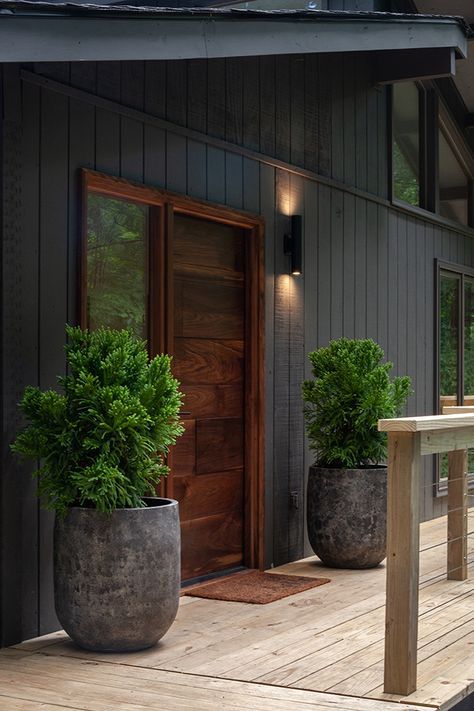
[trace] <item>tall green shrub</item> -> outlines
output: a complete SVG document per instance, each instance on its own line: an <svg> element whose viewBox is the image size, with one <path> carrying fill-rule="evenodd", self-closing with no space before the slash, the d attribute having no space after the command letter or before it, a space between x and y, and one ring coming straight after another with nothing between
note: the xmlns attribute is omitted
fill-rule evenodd
<svg viewBox="0 0 474 711"><path fill-rule="evenodd" d="M343 338L330 342L328 347L322 348L309 354L314 379L303 382L302 390L305 420L310 447L315 453L318 466L340 468L359 468L377 464L386 458L386 435L377 431L378 420L398 416L411 391L411 382L408 376L390 379L391 363L381 363L384 356L383 350L373 340L353 340Z"/></svg>
<svg viewBox="0 0 474 711"><path fill-rule="evenodd" d="M161 355L150 360L144 342L136 338L128 331L102 329L92 332L67 326L68 343L66 350L69 375L57 379L63 392L27 387L20 405L28 424L12 446L14 452L42 461L38 473L40 495L45 506L64 516L70 505L85 505L107 513L118 508L143 506L142 496L153 492L161 477L168 473L164 458L183 430L178 418L182 399L178 382L171 374L169 356Z"/></svg>

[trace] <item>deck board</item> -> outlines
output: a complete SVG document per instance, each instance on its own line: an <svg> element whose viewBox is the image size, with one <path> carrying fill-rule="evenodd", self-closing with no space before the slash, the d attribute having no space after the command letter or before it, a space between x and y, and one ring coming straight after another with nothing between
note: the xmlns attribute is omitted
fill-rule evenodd
<svg viewBox="0 0 474 711"><path fill-rule="evenodd" d="M156 708L165 709L269 709L295 711L311 708L356 711L389 711L427 707L447 711L474 689L474 581L446 581L446 519L439 519L422 525L418 690L407 698L383 695L383 661L385 566L366 571L328 570L314 557L274 569L284 573L332 578L330 584L263 606L184 597L177 620L163 640L153 649L131 654L98 654L82 651L73 645L63 632L32 640L0 654L0 693L16 699L14 689L21 689L25 702L39 702L90 711L101 711L111 704L128 709ZM469 538L470 559L474 551L474 540ZM133 704L126 700L133 692Z"/></svg>

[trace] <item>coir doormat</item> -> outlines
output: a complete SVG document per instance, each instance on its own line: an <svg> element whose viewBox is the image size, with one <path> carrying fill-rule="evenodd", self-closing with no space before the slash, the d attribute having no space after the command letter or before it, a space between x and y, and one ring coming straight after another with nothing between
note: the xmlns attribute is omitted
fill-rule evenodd
<svg viewBox="0 0 474 711"><path fill-rule="evenodd" d="M251 571L233 575L226 578L197 586L185 592L185 595L203 598L255 604L265 604L329 583L331 579L323 578L317 578Z"/></svg>

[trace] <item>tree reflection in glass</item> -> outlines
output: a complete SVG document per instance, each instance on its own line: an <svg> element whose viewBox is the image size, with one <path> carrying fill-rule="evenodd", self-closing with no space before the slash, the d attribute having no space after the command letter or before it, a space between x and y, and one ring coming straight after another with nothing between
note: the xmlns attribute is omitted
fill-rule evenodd
<svg viewBox="0 0 474 711"><path fill-rule="evenodd" d="M89 192L87 203L87 324L90 329L106 326L117 329L128 328L136 335L145 338L147 334L148 272L148 206Z"/></svg>

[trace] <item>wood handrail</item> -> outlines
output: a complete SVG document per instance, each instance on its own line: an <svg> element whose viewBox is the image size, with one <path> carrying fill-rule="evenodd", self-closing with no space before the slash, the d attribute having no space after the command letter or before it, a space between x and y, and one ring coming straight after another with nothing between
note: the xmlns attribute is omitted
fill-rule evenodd
<svg viewBox="0 0 474 711"><path fill-rule="evenodd" d="M386 629L385 634L384 692L406 696L416 691L417 681L418 598L419 592L419 528L420 460L422 455L448 452L448 518L447 579L463 580L467 579L467 449L474 446L474 408L445 407L452 414L379 420L378 430L388 433L387 555Z"/></svg>
<svg viewBox="0 0 474 711"><path fill-rule="evenodd" d="M403 418L385 419L379 420L378 425L378 430L388 432L411 432L434 431L447 430L462 427L474 426L474 407L464 407L461 413L459 407L445 407L443 413L448 410L452 413L434 416L407 417Z"/></svg>

